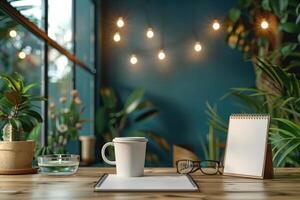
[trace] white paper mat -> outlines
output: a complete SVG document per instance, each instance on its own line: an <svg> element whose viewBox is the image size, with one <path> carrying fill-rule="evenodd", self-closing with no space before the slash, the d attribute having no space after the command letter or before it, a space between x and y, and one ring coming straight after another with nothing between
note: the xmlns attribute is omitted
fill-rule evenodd
<svg viewBox="0 0 300 200"><path fill-rule="evenodd" d="M189 175L179 175L175 174L169 175L146 175L142 177L118 177L114 174L105 174L98 182L95 187L95 191L198 191L198 186L192 179Z"/></svg>

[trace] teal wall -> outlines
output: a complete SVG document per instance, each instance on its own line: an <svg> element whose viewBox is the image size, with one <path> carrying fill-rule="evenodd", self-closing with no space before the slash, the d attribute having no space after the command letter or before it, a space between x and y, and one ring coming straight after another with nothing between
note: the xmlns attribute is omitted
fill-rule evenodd
<svg viewBox="0 0 300 200"><path fill-rule="evenodd" d="M250 62L244 62L239 52L229 49L225 42L225 32L212 32L210 25L215 18L222 19L228 11L237 1L231 0L224 1L194 0L152 0L147 1L137 0L116 1L112 0L103 0L101 5L102 21L102 84L113 87L121 93L121 98L126 97L130 91L138 87L142 87L146 89L147 98L153 101L160 111L160 115L146 125L167 139L170 144L184 144L191 145L197 153L201 156L200 138L208 132L206 109L206 102L218 103L220 111L226 119L230 113L235 112L234 102L230 99L219 102L220 97L232 87L254 86L255 80L253 69ZM112 38L116 28L114 23L120 14L126 19L126 26L121 32L123 41L118 44L113 42ZM145 10L148 10L148 16L156 35L153 40L147 40L145 36L147 25ZM192 32L194 26L204 50L198 55L194 54L193 47L195 40ZM163 39L167 55L167 59L163 64L157 60L157 53ZM129 65L129 56L133 53L139 57L139 63L135 66ZM162 155L160 166L171 165L171 157Z"/></svg>

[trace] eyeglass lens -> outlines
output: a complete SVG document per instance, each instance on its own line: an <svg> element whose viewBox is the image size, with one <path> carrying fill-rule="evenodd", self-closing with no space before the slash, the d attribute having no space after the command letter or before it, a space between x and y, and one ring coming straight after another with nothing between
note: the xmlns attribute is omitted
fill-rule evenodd
<svg viewBox="0 0 300 200"><path fill-rule="evenodd" d="M201 171L205 174L210 175L216 174L218 172L219 168L219 163L215 161L204 161L200 162Z"/></svg>
<svg viewBox="0 0 300 200"><path fill-rule="evenodd" d="M180 160L182 161L178 161L177 164L177 168L178 172L183 174L188 173L190 173L192 171L193 167L193 161L187 160Z"/></svg>
<svg viewBox="0 0 300 200"><path fill-rule="evenodd" d="M219 163L216 161L212 161L206 160L208 161L201 161L200 164L200 169L204 174L211 175L218 173L219 167ZM179 160L181 161L177 161L177 169L179 173L184 174L190 173L195 171L196 170L194 164L194 162L190 160Z"/></svg>

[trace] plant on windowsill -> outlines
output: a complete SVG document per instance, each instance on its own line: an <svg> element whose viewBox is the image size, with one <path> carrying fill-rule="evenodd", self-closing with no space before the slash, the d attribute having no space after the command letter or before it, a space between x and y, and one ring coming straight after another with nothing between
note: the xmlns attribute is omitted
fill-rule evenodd
<svg viewBox="0 0 300 200"><path fill-rule="evenodd" d="M67 153L66 144L71 140L78 140L79 136L79 131L82 127L83 123L90 122L90 119L83 119L81 116L84 111L84 107L80 98L79 94L77 90L73 90L71 93L71 100L69 104L66 96L60 97L59 101L61 105L55 105L54 103L50 103L49 108L50 126L50 130L48 138L48 147L41 148L37 154L48 154L52 153L59 154L63 154ZM41 152L44 151L44 153Z"/></svg>
<svg viewBox="0 0 300 200"><path fill-rule="evenodd" d="M35 106L33 102L47 100L44 98L30 93L30 90L38 84L34 84L24 85L23 77L16 73L12 76L4 75L0 75L0 80L5 84L0 94L0 124L2 132L2 137L3 141L0 141L0 171L27 169L32 169L32 163L33 155L35 148L35 141L26 139L30 139L30 133L37 124L43 121L39 113L35 110Z"/></svg>

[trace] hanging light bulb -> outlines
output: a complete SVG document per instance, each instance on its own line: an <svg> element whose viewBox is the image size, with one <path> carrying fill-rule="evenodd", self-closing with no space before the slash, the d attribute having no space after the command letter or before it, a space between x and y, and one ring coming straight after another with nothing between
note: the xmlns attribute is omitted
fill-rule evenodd
<svg viewBox="0 0 300 200"><path fill-rule="evenodd" d="M200 42L196 42L194 46L194 50L197 52L200 52L202 50L202 46L201 46Z"/></svg>
<svg viewBox="0 0 300 200"><path fill-rule="evenodd" d="M165 52L163 52L165 51L161 49L158 54L158 58L161 60L164 60L166 56Z"/></svg>
<svg viewBox="0 0 300 200"><path fill-rule="evenodd" d="M130 63L133 65L137 64L138 60L136 56L134 55L135 54L131 55L130 59Z"/></svg>
<svg viewBox="0 0 300 200"><path fill-rule="evenodd" d="M269 24L266 19L264 19L262 20L260 25L262 29L268 29L269 28Z"/></svg>
<svg viewBox="0 0 300 200"><path fill-rule="evenodd" d="M219 22L217 21L219 20L214 20L214 23L213 21L212 27L215 31L219 30L221 26Z"/></svg>
<svg viewBox="0 0 300 200"><path fill-rule="evenodd" d="M14 30L10 30L9 35L11 38L15 38L17 36L17 32Z"/></svg>
<svg viewBox="0 0 300 200"><path fill-rule="evenodd" d="M21 59L25 59L26 57L26 53L22 51L21 50L18 54L18 57Z"/></svg>
<svg viewBox="0 0 300 200"><path fill-rule="evenodd" d="M116 24L117 24L118 27L121 28L125 25L125 23L122 17L119 17Z"/></svg>
<svg viewBox="0 0 300 200"><path fill-rule="evenodd" d="M146 34L149 39L153 38L154 37L154 33L152 29L153 28L148 28L147 33Z"/></svg>
<svg viewBox="0 0 300 200"><path fill-rule="evenodd" d="M115 33L113 38L115 42L119 42L121 40L121 36L119 32L117 32Z"/></svg>

